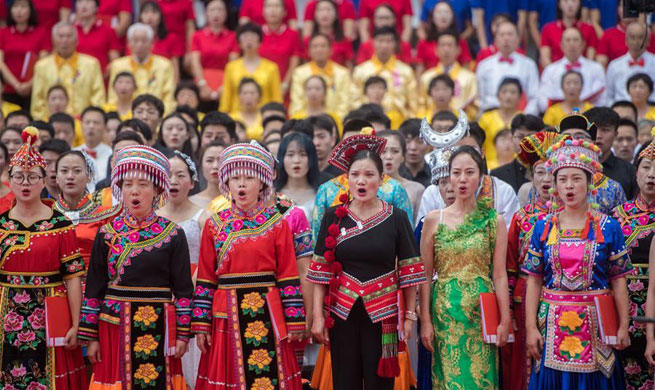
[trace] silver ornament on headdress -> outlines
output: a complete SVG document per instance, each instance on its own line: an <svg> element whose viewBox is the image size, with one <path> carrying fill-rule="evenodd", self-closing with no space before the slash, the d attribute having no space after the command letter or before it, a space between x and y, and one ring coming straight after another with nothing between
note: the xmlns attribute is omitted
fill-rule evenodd
<svg viewBox="0 0 655 390"><path fill-rule="evenodd" d="M459 119L454 128L444 133L436 133L424 117L422 121L420 131L420 137L428 144L436 148L442 148L453 145L460 140L467 134L469 129L468 118L465 112L460 109L459 112Z"/></svg>
<svg viewBox="0 0 655 390"><path fill-rule="evenodd" d="M175 149L174 154L184 160L186 164L189 168L192 177L191 177L193 182L197 182L199 181L198 177L198 173L196 165L192 159L187 155Z"/></svg>
<svg viewBox="0 0 655 390"><path fill-rule="evenodd" d="M436 185L441 178L449 177L449 163L451 155L458 149L458 146L448 146L443 148L434 150L425 156L426 163L430 166L431 172L431 183Z"/></svg>
<svg viewBox="0 0 655 390"><path fill-rule="evenodd" d="M84 158L86 167L86 171L87 175L91 180L91 182L92 182L95 176L95 163L93 159L88 155L86 151L82 150L80 150Z"/></svg>

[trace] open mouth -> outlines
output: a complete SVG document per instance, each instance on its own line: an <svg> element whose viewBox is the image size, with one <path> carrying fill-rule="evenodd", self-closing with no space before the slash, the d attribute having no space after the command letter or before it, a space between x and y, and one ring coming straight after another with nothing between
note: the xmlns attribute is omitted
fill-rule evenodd
<svg viewBox="0 0 655 390"><path fill-rule="evenodd" d="M392 170L393 168L393 164L391 163L385 163L384 167L385 167L386 170Z"/></svg>
<svg viewBox="0 0 655 390"><path fill-rule="evenodd" d="M131 201L131 205L134 207L139 207L141 203L141 201L137 199L135 199Z"/></svg>
<svg viewBox="0 0 655 390"><path fill-rule="evenodd" d="M175 188L171 188L169 192L170 192L170 195L178 195L179 193L179 189Z"/></svg>
<svg viewBox="0 0 655 390"><path fill-rule="evenodd" d="M237 194L240 197L245 197L246 195L246 191L244 190L239 190Z"/></svg>
<svg viewBox="0 0 655 390"><path fill-rule="evenodd" d="M24 190L21 190L22 195L26 197L30 195L31 194L31 190L27 189L22 189Z"/></svg>
<svg viewBox="0 0 655 390"><path fill-rule="evenodd" d="M565 198L570 201L573 201L575 198L575 194L571 192L567 192L569 193L566 193Z"/></svg>
<svg viewBox="0 0 655 390"><path fill-rule="evenodd" d="M367 190L363 188L359 188L355 191L361 196L367 195L366 194Z"/></svg>
<svg viewBox="0 0 655 390"><path fill-rule="evenodd" d="M460 194L466 193L467 189L467 187L465 186L460 186L459 185L458 190Z"/></svg>

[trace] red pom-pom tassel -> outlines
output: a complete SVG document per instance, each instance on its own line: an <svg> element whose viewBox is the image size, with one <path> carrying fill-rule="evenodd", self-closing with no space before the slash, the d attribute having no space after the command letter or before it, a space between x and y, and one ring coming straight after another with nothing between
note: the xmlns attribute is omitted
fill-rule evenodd
<svg viewBox="0 0 655 390"><path fill-rule="evenodd" d="M341 233L340 232L338 225L333 223L334 224L329 225L328 230L328 234L332 236L337 236Z"/></svg>
<svg viewBox="0 0 655 390"><path fill-rule="evenodd" d="M331 271L336 275L340 274L342 271L342 266L340 262L336 262L336 261L332 263L331 267Z"/></svg>
<svg viewBox="0 0 655 390"><path fill-rule="evenodd" d="M331 250L329 250L324 253L324 258L326 261L331 263L332 262L335 260L335 255L333 251Z"/></svg>
<svg viewBox="0 0 655 390"><path fill-rule="evenodd" d="M382 358L380 359L377 371L377 375L384 378L392 378L396 377L400 375L400 368L398 358L394 356L395 357Z"/></svg>
<svg viewBox="0 0 655 390"><path fill-rule="evenodd" d="M347 203L349 201L349 197L348 193L342 193L339 197L339 201L342 203Z"/></svg>
<svg viewBox="0 0 655 390"><path fill-rule="evenodd" d="M335 238L332 236L328 236L325 240L325 244L326 248L331 249L335 248L336 244L337 243Z"/></svg>
<svg viewBox="0 0 655 390"><path fill-rule="evenodd" d="M336 209L335 214L338 218L342 218L346 216L348 212L346 207L342 206L341 206Z"/></svg>
<svg viewBox="0 0 655 390"><path fill-rule="evenodd" d="M334 320L331 316L328 315L325 319L325 326L327 329L331 329L334 325L335 321Z"/></svg>

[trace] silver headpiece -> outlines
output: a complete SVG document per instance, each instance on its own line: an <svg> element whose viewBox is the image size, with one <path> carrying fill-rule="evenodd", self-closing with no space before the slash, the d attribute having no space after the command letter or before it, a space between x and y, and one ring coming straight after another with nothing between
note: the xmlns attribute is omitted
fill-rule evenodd
<svg viewBox="0 0 655 390"><path fill-rule="evenodd" d="M437 185L439 180L449 176L449 162L451 155L460 147L456 146L450 146L434 150L425 156L426 163L430 166L431 172L431 183Z"/></svg>
<svg viewBox="0 0 655 390"><path fill-rule="evenodd" d="M468 118L465 112L460 109L459 112L459 119L454 128L447 132L443 133L436 133L424 117L422 121L420 131L420 135L423 140L430 145L436 148L442 148L453 145L463 138L469 131Z"/></svg>
<svg viewBox="0 0 655 390"><path fill-rule="evenodd" d="M177 150L174 151L174 152L176 156L177 156L184 160L186 164L189 168L192 177L191 177L193 182L197 182L199 181L198 177L198 173L196 165L192 159L187 155Z"/></svg>
<svg viewBox="0 0 655 390"><path fill-rule="evenodd" d="M95 163L93 159L88 155L86 151L82 150L80 151L84 157L86 168L86 172L92 183L95 176Z"/></svg>

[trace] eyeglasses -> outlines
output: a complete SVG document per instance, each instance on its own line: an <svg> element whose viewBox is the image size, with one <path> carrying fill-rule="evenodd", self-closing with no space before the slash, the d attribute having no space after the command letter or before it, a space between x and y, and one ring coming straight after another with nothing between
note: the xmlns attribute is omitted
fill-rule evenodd
<svg viewBox="0 0 655 390"><path fill-rule="evenodd" d="M27 180L28 185L33 185L37 183L42 179L43 179L43 176L37 175L36 174L27 176L20 174L15 174L10 176L11 181L16 184L22 184Z"/></svg>

